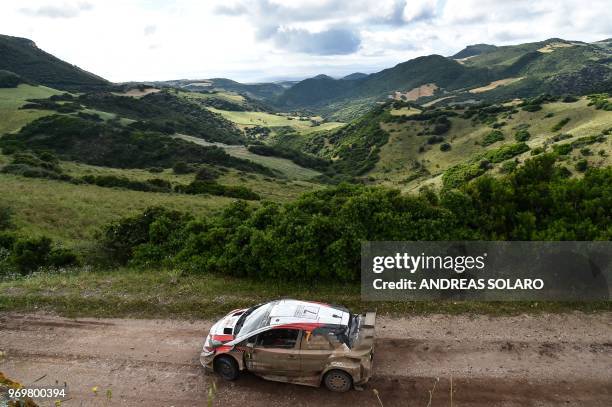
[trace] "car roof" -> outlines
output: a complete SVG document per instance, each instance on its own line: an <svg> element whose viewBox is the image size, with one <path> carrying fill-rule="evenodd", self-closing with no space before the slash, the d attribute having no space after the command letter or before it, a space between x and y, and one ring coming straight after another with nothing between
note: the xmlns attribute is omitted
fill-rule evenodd
<svg viewBox="0 0 612 407"><path fill-rule="evenodd" d="M269 315L269 326L293 325L300 326L305 326L338 325L347 326L349 322L350 314L347 310L340 307L322 303L288 299L275 301Z"/></svg>

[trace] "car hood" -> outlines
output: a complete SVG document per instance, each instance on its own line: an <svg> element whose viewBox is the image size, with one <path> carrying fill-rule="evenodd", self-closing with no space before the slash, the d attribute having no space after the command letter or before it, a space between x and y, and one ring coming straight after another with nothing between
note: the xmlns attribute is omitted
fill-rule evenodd
<svg viewBox="0 0 612 407"><path fill-rule="evenodd" d="M211 339L222 342L227 342L233 340L235 337L233 333L234 328L239 318L247 309L239 309L231 312L224 317L218 321L211 327L209 335Z"/></svg>

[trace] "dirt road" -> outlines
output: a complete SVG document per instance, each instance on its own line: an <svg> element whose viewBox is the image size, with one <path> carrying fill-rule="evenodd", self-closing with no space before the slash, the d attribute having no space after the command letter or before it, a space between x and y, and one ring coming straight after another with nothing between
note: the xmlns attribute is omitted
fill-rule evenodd
<svg viewBox="0 0 612 407"><path fill-rule="evenodd" d="M433 389L431 406L450 406L450 380L452 376L453 406L612 406L612 313L588 315L576 314L505 317L437 315L399 319L378 318L374 377L365 390L334 395L326 390L269 382L247 374L231 384L219 381L214 406L380 406L373 389L377 390L384 406L427 406ZM32 315L0 314L0 350L6 354L0 365L0 371L27 384L39 379L38 385L68 384L71 398L61 406L206 406L207 380L198 362L202 340L212 321L187 321L112 319L68 319L38 314ZM111 391L111 400L107 400L107 390Z"/></svg>

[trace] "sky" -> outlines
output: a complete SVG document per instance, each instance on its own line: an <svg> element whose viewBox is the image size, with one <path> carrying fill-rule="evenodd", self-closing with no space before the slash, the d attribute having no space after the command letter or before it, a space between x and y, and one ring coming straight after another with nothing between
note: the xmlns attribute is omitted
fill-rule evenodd
<svg viewBox="0 0 612 407"><path fill-rule="evenodd" d="M209 0L0 0L0 33L32 39L42 49L60 58L114 82L225 77L244 82L301 79L319 74L338 77L354 72L372 73L419 56L432 54L451 55L470 44L483 43L502 45L538 41L553 37L590 42L612 37L612 6L609 0L507 0L503 1L481 0Z"/></svg>

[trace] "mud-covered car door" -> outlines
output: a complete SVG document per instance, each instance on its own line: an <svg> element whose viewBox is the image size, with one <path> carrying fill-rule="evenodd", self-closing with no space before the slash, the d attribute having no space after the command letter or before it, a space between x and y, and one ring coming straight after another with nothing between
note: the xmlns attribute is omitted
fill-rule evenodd
<svg viewBox="0 0 612 407"><path fill-rule="evenodd" d="M316 330L312 332L304 332L302 336L300 352L302 371L304 376L316 376L320 374L326 366L330 356L334 350L334 346L326 334L327 333Z"/></svg>
<svg viewBox="0 0 612 407"><path fill-rule="evenodd" d="M255 337L248 339L245 354L245 363L248 370L259 374L295 376L300 374L300 362L299 347L301 331L297 329L273 329L260 333Z"/></svg>

